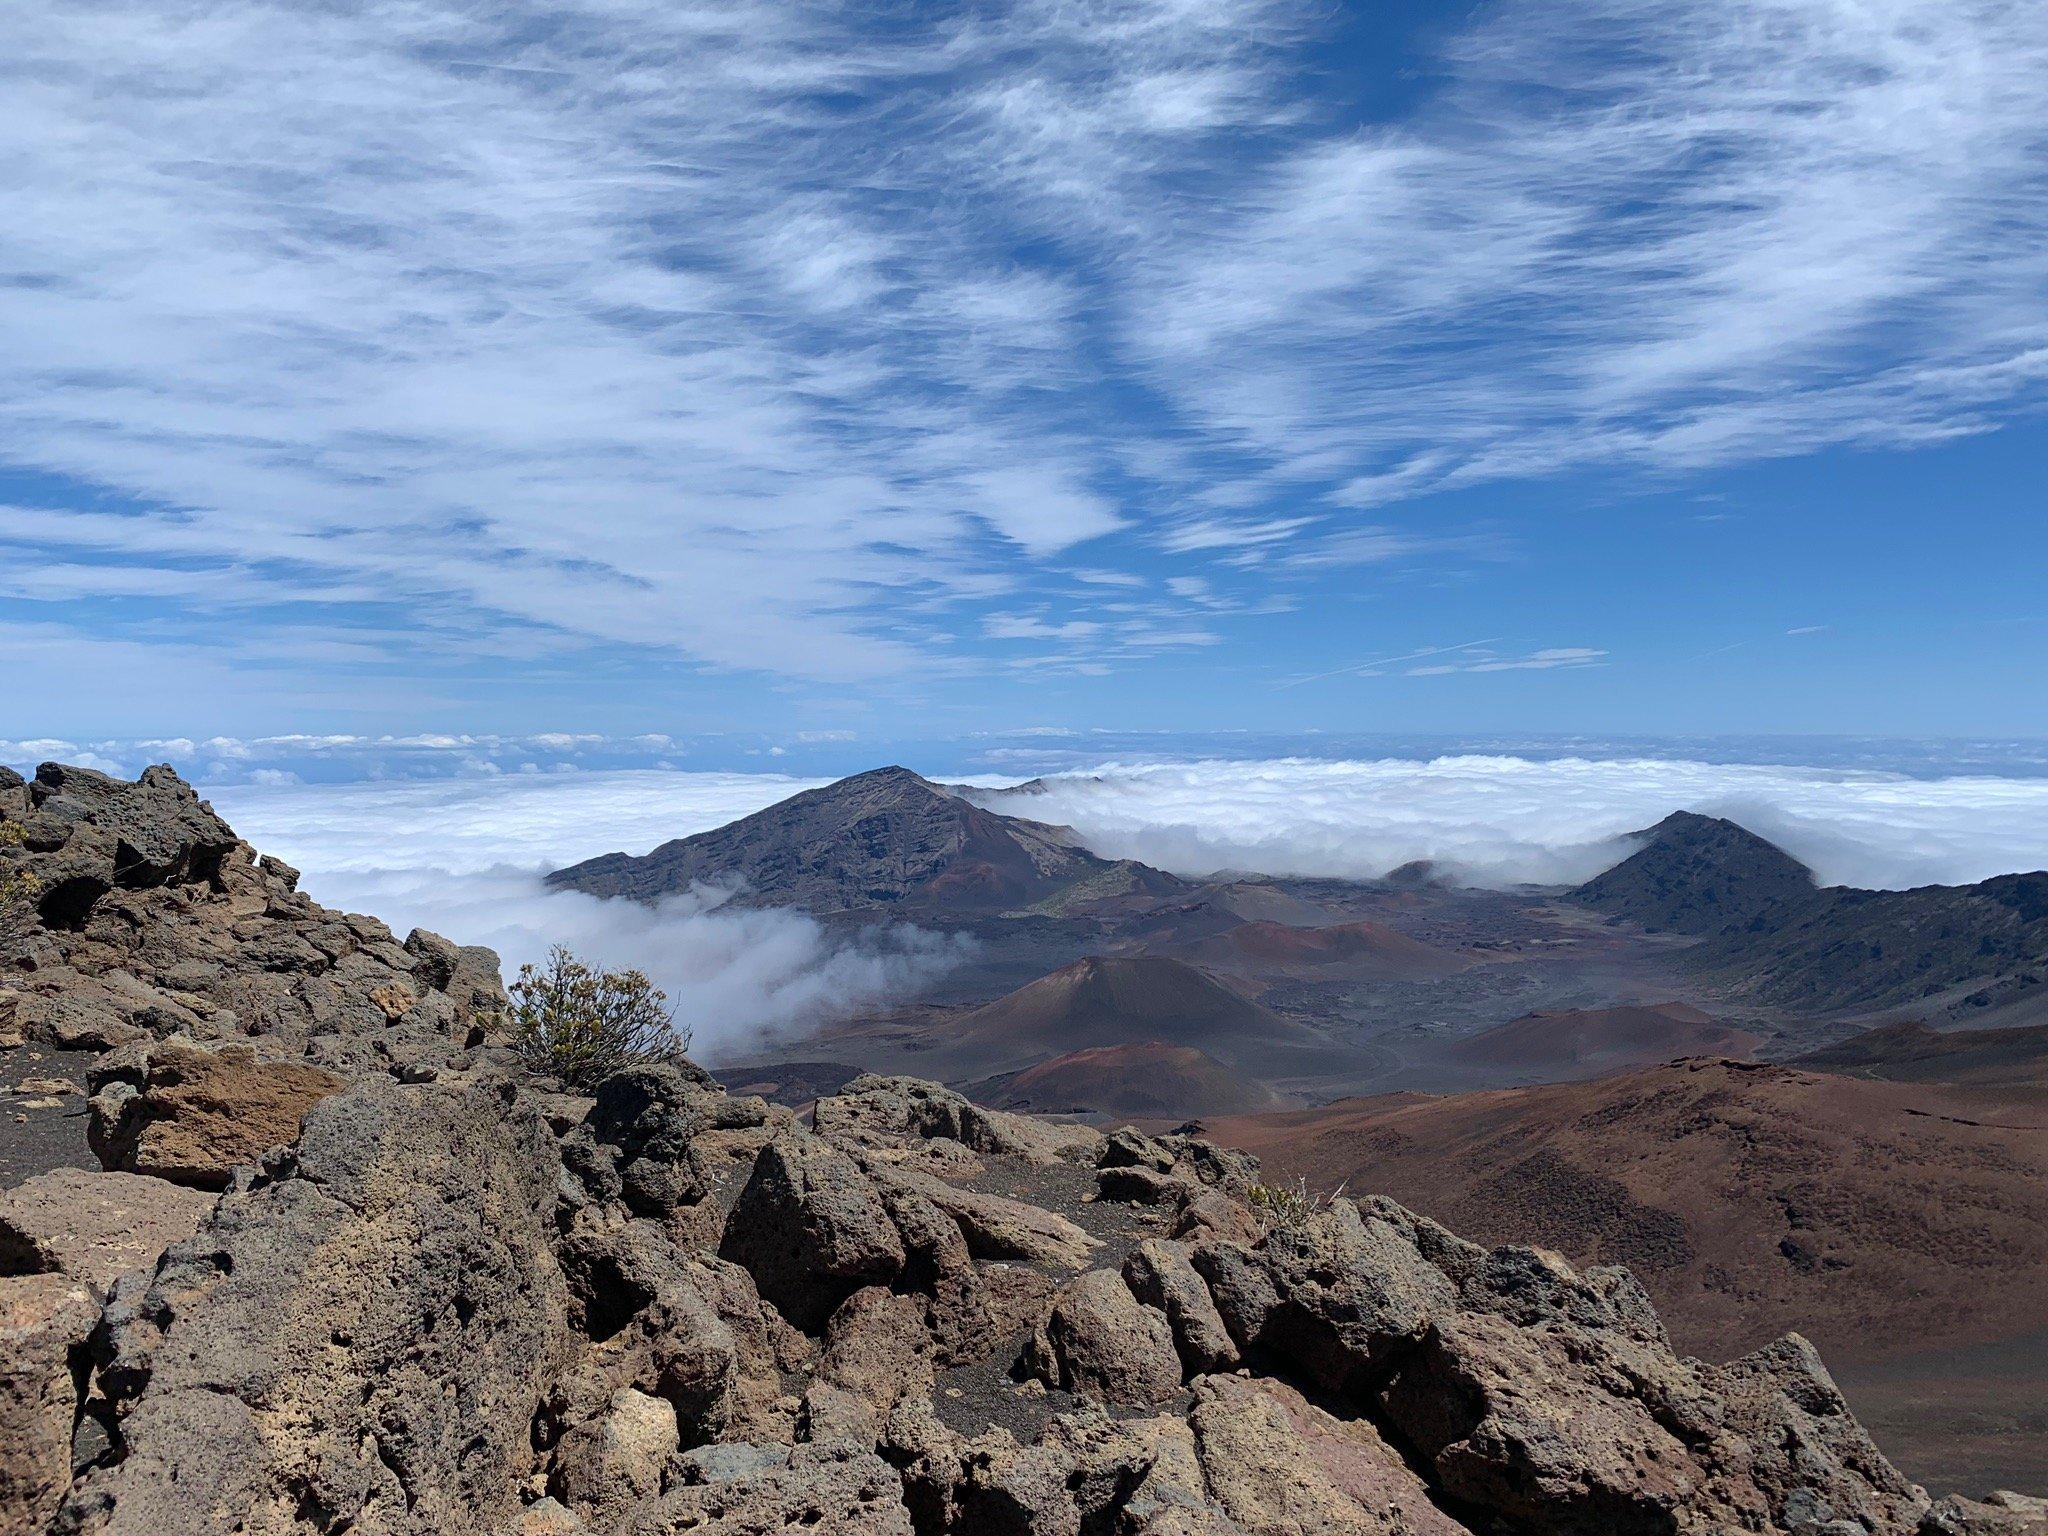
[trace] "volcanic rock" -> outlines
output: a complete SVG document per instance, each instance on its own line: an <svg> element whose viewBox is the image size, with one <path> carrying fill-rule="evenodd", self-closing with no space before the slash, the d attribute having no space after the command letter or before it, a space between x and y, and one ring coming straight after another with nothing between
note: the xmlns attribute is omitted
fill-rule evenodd
<svg viewBox="0 0 2048 1536"><path fill-rule="evenodd" d="M1182 1374L1174 1336L1164 1313L1139 1301L1116 1271L1093 1269L1058 1291L1025 1352L1024 1367L1036 1379L1076 1394L1115 1403L1140 1406L1159 1403L1180 1389Z"/></svg>
<svg viewBox="0 0 2048 1536"><path fill-rule="evenodd" d="M870 1179L848 1153L823 1138L792 1130L778 1137L762 1151L726 1225L720 1254L744 1266L753 1276L763 1296L799 1327L814 1329L846 1298L865 1285L886 1284L902 1271L906 1256L902 1238Z"/></svg>
<svg viewBox="0 0 2048 1536"><path fill-rule="evenodd" d="M1211 1376L1195 1382L1196 1403L1188 1419L1195 1433L1201 1469L1218 1505L1246 1536L1298 1536L1309 1531L1325 1536L1467 1536L1467 1529L1437 1509L1429 1490L1366 1418L1338 1419L1309 1403L1293 1388L1272 1380Z"/></svg>
<svg viewBox="0 0 2048 1536"><path fill-rule="evenodd" d="M192 1236L214 1205L214 1196L134 1174L61 1169L34 1177L0 1195L0 1276L51 1272L82 1281L103 1293L121 1274L153 1264L166 1247Z"/></svg>
<svg viewBox="0 0 2048 1536"><path fill-rule="evenodd" d="M100 1319L100 1299L90 1283L59 1273L9 1274L0 1278L0 1531L23 1532L42 1530L71 1481L73 1425L77 1412L80 1371L86 1345Z"/></svg>
<svg viewBox="0 0 2048 1536"><path fill-rule="evenodd" d="M116 1297L100 1377L119 1425L120 1459L88 1474L68 1506L77 1529L116 1536L273 1527L291 1509L319 1509L331 1523L421 1533L509 1524L532 1466L531 1423L545 1385L567 1364L564 1283L549 1240L556 1176L545 1126L492 1091L399 1086L387 1080L324 1101L308 1113L298 1150L274 1177L228 1193L196 1238L171 1250L147 1285Z"/></svg>
<svg viewBox="0 0 2048 1536"><path fill-rule="evenodd" d="M154 1044L132 1074L142 1079L138 1090L125 1075L99 1088L92 1101L91 1142L104 1167L212 1189L224 1188L236 1166L254 1165L268 1149L296 1142L304 1115L317 1103L347 1086L336 1073L302 1063L261 1061L251 1046L236 1043L210 1050L174 1037Z"/></svg>

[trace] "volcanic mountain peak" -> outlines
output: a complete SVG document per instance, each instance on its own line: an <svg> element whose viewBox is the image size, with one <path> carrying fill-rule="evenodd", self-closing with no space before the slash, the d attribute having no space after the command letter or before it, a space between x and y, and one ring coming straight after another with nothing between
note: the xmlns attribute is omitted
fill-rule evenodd
<svg viewBox="0 0 2048 1536"><path fill-rule="evenodd" d="M1193 1044L1234 1061L1268 1046L1302 1042L1311 1032L1258 1005L1199 968L1171 958L1152 956L1088 957L1053 972L961 1018L954 1041L1003 1049L1030 1060L1103 1046L1151 1043Z"/></svg>
<svg viewBox="0 0 2048 1536"><path fill-rule="evenodd" d="M1762 1036L1719 1022L1701 1010L1679 1002L1586 1009L1538 1011L1455 1042L1445 1053L1453 1062L1489 1070L1494 1079L1548 1082L1582 1079L1686 1057L1750 1057L1763 1043Z"/></svg>
<svg viewBox="0 0 2048 1536"><path fill-rule="evenodd" d="M1191 1046L1149 1041L1132 1044L1095 1047L1072 1052L970 1090L971 1096L995 1107L1047 1113L1094 1112L1113 1116L1162 1118L1194 1115L1255 1113L1280 1106L1280 1097L1258 1080L1227 1067L1206 1052Z"/></svg>
<svg viewBox="0 0 2048 1536"><path fill-rule="evenodd" d="M1177 883L1160 872L1102 859L1080 847L1069 829L993 813L903 767L891 765L803 792L722 828L663 844L642 858L614 852L553 873L551 886L650 901L701 883L737 886L749 905L792 904L824 912L908 906L943 906L954 910L998 911L1032 907L1083 885L1168 887Z"/></svg>
<svg viewBox="0 0 2048 1536"><path fill-rule="evenodd" d="M1775 902L1811 897L1816 888L1813 872L1781 849L1732 821L1679 810L1634 836L1645 839L1644 845L1624 861L1577 889L1586 902L1650 928L1707 935L1749 922Z"/></svg>

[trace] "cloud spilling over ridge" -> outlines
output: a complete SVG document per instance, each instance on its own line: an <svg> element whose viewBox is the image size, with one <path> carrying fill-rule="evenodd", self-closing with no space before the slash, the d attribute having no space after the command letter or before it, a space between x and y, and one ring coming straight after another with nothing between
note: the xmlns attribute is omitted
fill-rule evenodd
<svg viewBox="0 0 2048 1536"><path fill-rule="evenodd" d="M1231 868L1278 874L1372 878L1411 860L1431 859L1475 884L1578 882L1631 852L1627 835L1681 809L1725 816L1780 844L1813 867L1823 882L1875 887L1969 882L2008 872L2048 867L2048 780L1982 777L1932 779L1807 767L1709 763L1666 759L1529 759L1505 756L1450 756L1431 760L1321 761L1303 759L1119 764L1044 779L1045 793L991 798L996 809L1074 826L1097 852L1139 859L1186 875Z"/></svg>
<svg viewBox="0 0 2048 1536"><path fill-rule="evenodd" d="M880 924L855 936L831 933L805 913L792 910L735 910L723 905L724 893L699 889L651 907L544 889L539 876L549 868L616 847L635 851L742 816L809 785L777 776L630 772L545 780L479 778L421 783L308 786L243 785L213 795L217 807L252 843L302 868L305 889L325 904L376 914L400 933L418 925L499 950L509 973L559 943L607 967L638 967L654 979L695 1032L694 1053L709 1059L728 1058L863 1008L912 997L964 956L966 940L901 924Z"/></svg>

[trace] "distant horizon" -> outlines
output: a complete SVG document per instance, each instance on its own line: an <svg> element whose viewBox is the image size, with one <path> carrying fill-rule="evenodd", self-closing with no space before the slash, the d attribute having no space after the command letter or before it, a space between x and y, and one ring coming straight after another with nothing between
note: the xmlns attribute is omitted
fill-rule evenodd
<svg viewBox="0 0 2048 1536"><path fill-rule="evenodd" d="M42 761L58 761L130 776L152 763L167 762L196 785L329 784L647 769L752 773L797 778L835 778L897 764L931 777L970 776L1015 781L1130 762L1248 761L1277 759L1426 761L1446 757L1627 759L1812 768L1928 779L1959 777L2048 778L2048 734L1989 736L1794 734L1407 733L1122 731L1031 727L948 738L867 738L853 732L605 737L594 733L542 732L526 735L453 732L311 736L301 733L245 738L0 737L0 763L30 776Z"/></svg>

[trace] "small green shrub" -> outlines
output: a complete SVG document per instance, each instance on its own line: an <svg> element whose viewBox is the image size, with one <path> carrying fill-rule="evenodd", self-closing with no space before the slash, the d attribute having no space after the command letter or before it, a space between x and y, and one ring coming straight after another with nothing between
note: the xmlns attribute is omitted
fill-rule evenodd
<svg viewBox="0 0 2048 1536"><path fill-rule="evenodd" d="M563 947L552 948L544 966L524 965L510 989L512 1046L534 1070L552 1075L575 1087L588 1088L625 1066L682 1053L688 1046L691 1032L677 1026L665 995L637 970L601 971L584 964Z"/></svg>
<svg viewBox="0 0 2048 1536"><path fill-rule="evenodd" d="M23 824L16 821L0 821L0 847L20 847L26 842L26 831Z"/></svg>
<svg viewBox="0 0 2048 1536"><path fill-rule="evenodd" d="M31 870L0 868L0 914L13 915L33 908L42 892L42 882ZM6 835L13 823L0 823L0 845L19 841L19 837L9 840Z"/></svg>
<svg viewBox="0 0 2048 1536"><path fill-rule="evenodd" d="M1292 1184L1253 1183L1246 1187L1243 1197L1245 1202L1261 1219L1268 1232L1299 1228L1342 1195L1342 1187L1330 1193L1313 1192L1303 1178Z"/></svg>

